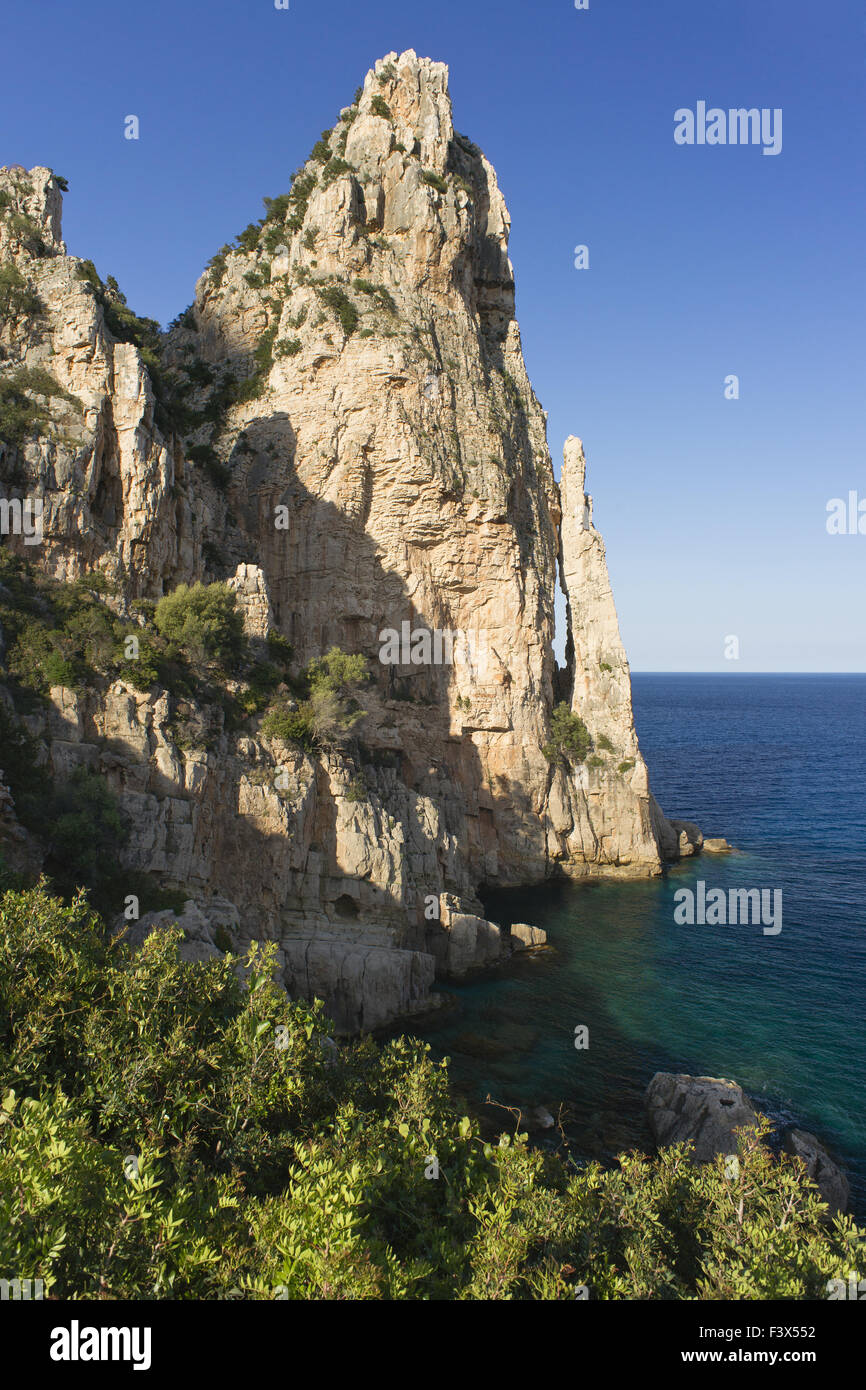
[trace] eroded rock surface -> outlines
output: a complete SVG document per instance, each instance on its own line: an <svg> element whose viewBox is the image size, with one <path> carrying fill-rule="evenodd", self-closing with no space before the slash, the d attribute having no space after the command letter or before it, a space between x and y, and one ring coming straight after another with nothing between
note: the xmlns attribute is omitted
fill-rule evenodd
<svg viewBox="0 0 866 1390"><path fill-rule="evenodd" d="M478 147L454 130L446 67L408 52L384 57L264 220L219 254L198 282L194 302L163 339L158 373L122 331L124 305L61 241L59 185L48 169L0 170L0 188L20 222L2 222L0 252L39 303L6 318L0 328L1 370L48 369L62 394L51 397L52 424L18 445L0 442L3 490L44 503L42 544L10 536L10 546L59 580L99 569L115 587L119 614L184 582L226 580L236 591L251 642L275 633L291 643L299 669L334 645L367 658L373 677L356 739L315 755L265 738L255 717L241 733L198 721L164 690L138 691L118 680L102 693L53 689L49 712L30 721L57 778L86 765L107 778L132 826L124 865L187 893L199 912L215 897L235 905L237 941L276 940L288 989L323 996L343 1028L370 1028L429 1005L431 982L497 962L512 949L507 934L485 919L477 890L541 881L553 874L644 876L699 846L699 831L668 822L652 798L632 719L630 680L578 439L567 441L561 487L555 481L543 413L527 377L515 313L508 213L493 170ZM382 633L403 627L456 633L451 663L382 663ZM545 754L553 708L563 699L589 728L595 757L556 765ZM568 667L559 671L553 654L555 592L560 572L569 603Z"/></svg>

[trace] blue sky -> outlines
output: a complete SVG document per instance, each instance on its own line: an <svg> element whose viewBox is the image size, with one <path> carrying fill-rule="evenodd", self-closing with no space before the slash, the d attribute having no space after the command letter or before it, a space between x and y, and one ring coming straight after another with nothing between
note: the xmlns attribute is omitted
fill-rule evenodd
<svg viewBox="0 0 866 1390"><path fill-rule="evenodd" d="M826 502L854 490L866 501L864 296L866 15L860 0L729 0L724 4L655 0L593 0L583 12L570 0L353 3L295 0L278 12L271 0L152 0L146 4L44 2L6 9L0 163L47 164L70 180L63 225L68 248L117 278L135 310L167 322L190 302L196 277L211 254L261 213L261 197L278 193L379 56L409 48L449 64L456 126L481 145L495 166L512 215L518 314L530 376L549 417L549 439L557 469L565 435L579 433L586 447L597 522L604 535L623 635L634 670L866 670L866 535L827 535ZM774 158L751 146L681 147L673 143L674 111L702 100L716 107L782 108L783 148ZM140 117L140 141L123 139L124 116ZM573 268L577 244L589 245L589 270ZM724 399L727 375L740 379L740 399ZM739 638L740 660L725 659L725 638Z"/></svg>

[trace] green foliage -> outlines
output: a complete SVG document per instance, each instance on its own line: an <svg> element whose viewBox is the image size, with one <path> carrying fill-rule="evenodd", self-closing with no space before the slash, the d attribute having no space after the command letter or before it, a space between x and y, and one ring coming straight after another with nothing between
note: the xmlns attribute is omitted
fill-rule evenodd
<svg viewBox="0 0 866 1390"><path fill-rule="evenodd" d="M191 586L182 584L158 601L154 616L155 626L162 637L194 666L213 666L221 670L231 669L238 661L244 646L242 613L237 608L236 594L226 584L217 583L208 585L198 582Z"/></svg>
<svg viewBox="0 0 866 1390"><path fill-rule="evenodd" d="M608 1171L531 1148L520 1133L487 1143L450 1095L446 1065L433 1063L427 1047L405 1038L330 1045L321 1006L292 1003L272 979L274 946L250 949L244 986L229 955L200 965L179 960L179 930L154 931L136 953L108 935L83 898L64 906L40 887L7 894L0 903L0 1266L22 1278L41 1278L54 1298L317 1300L569 1300L583 1284L593 1299L817 1299L826 1296L826 1282L857 1268L862 1234L847 1217L826 1225L825 1208L794 1158L775 1159L752 1134L741 1137L738 1175L728 1179L725 1160L694 1166L683 1145L652 1160L629 1153ZM439 1177L426 1177L434 1154Z"/></svg>
<svg viewBox="0 0 866 1390"><path fill-rule="evenodd" d="M635 765L635 759L627 759L620 763L617 770L619 773L624 775L633 769Z"/></svg>
<svg viewBox="0 0 866 1390"><path fill-rule="evenodd" d="M596 739L596 744L599 749L604 752L610 753L614 752L614 747L609 738L603 734L599 734Z"/></svg>
<svg viewBox="0 0 866 1390"><path fill-rule="evenodd" d="M263 223L250 223L236 238L238 248L247 252L252 252L257 248Z"/></svg>
<svg viewBox="0 0 866 1390"><path fill-rule="evenodd" d="M583 761L592 748L592 739L584 723L579 716L571 713L567 704L561 701L554 709L551 718L549 742L542 749L544 756L555 765L565 765L571 760L579 762Z"/></svg>
<svg viewBox="0 0 866 1390"><path fill-rule="evenodd" d="M289 194L285 193L273 199L266 197L262 200L266 210L265 223L281 222L285 219L289 206Z"/></svg>
<svg viewBox="0 0 866 1390"><path fill-rule="evenodd" d="M352 779L346 792L346 800L351 803L358 803L366 801L369 797L369 789L363 773Z"/></svg>
<svg viewBox="0 0 866 1390"><path fill-rule="evenodd" d="M311 152L310 158L325 165L331 156L330 143L331 131L323 131L321 137L315 144Z"/></svg>
<svg viewBox="0 0 866 1390"><path fill-rule="evenodd" d="M424 182L435 189L439 192L445 194L448 190L448 185L445 179L434 171L425 169L422 172L422 177Z"/></svg>
<svg viewBox="0 0 866 1390"><path fill-rule="evenodd" d="M5 552L0 560L0 626L4 631L7 647L7 670L14 681L32 695L45 695L51 686L62 685L77 688L94 684L99 675L116 675L122 656L123 637L140 629L117 618L102 600L99 590L102 576L90 575L66 584L45 577L22 560Z"/></svg>
<svg viewBox="0 0 866 1390"><path fill-rule="evenodd" d="M358 325L359 317L358 312L355 306L342 289L336 286L316 286L316 292L321 301L337 316L346 337L350 337Z"/></svg>
<svg viewBox="0 0 866 1390"><path fill-rule="evenodd" d="M261 725L262 732L268 737L288 744L295 743L312 752L316 746L316 739L309 708L306 703L299 706L292 707L286 699L275 703L267 711Z"/></svg>
<svg viewBox="0 0 866 1390"><path fill-rule="evenodd" d="M315 187L317 182L316 173L311 171L310 173L299 172L294 179L288 197L290 211L286 221L287 227L293 231L301 230L307 209L310 195Z"/></svg>
<svg viewBox="0 0 866 1390"><path fill-rule="evenodd" d="M120 853L129 833L112 793L97 773L79 767L67 781L54 781L38 761L38 744L16 721L4 703L0 703L0 739L3 771L15 803L17 817L23 825L41 840L46 852L46 868L58 889L66 894L86 885L99 905L107 902L115 888Z"/></svg>
<svg viewBox="0 0 866 1390"><path fill-rule="evenodd" d="M393 119L391 110L380 94L375 94L371 101L371 109L374 114L390 121Z"/></svg>
<svg viewBox="0 0 866 1390"><path fill-rule="evenodd" d="M364 683L368 678L367 660L362 654L346 654L338 647L332 646L323 657L312 661L307 668L307 677L313 690L322 689L333 691L344 691Z"/></svg>
<svg viewBox="0 0 866 1390"><path fill-rule="evenodd" d="M69 891L81 885L100 890L118 868L118 852L128 838L128 827L122 818L115 799L103 779L90 769L77 768L67 781L57 781L48 801L46 823L41 833L47 837L52 876L62 890Z"/></svg>
<svg viewBox="0 0 866 1390"><path fill-rule="evenodd" d="M275 344L275 357L282 358L297 355L302 349L302 343L300 339L296 337L278 339Z"/></svg>
<svg viewBox="0 0 866 1390"><path fill-rule="evenodd" d="M25 213L14 211L7 211L0 206L0 215L4 216L7 233L19 242L20 246L34 256L43 256L46 252L46 246L42 237L42 228L39 223Z"/></svg>
<svg viewBox="0 0 866 1390"><path fill-rule="evenodd" d="M309 663L300 684L307 696L298 706L284 698L276 701L270 706L262 724L263 733L286 742L295 742L311 751L317 748L336 746L364 716L365 712L358 703L356 695L369 677L366 658L359 654L347 654L334 645L324 656Z"/></svg>
<svg viewBox="0 0 866 1390"><path fill-rule="evenodd" d="M597 769L605 766L604 758L594 755L587 759L586 765L588 767Z"/></svg>
<svg viewBox="0 0 866 1390"><path fill-rule="evenodd" d="M43 302L13 262L0 266L0 319L15 320L23 316L42 317L45 311Z"/></svg>
<svg viewBox="0 0 866 1390"><path fill-rule="evenodd" d="M214 288L218 288L224 280L227 269L227 256L225 252L218 252L208 261L205 268L209 273L210 283Z"/></svg>
<svg viewBox="0 0 866 1390"><path fill-rule="evenodd" d="M374 283L362 278L356 278L353 282L353 288L376 299L384 310L389 314L396 317L398 313L396 304L390 293L384 285Z"/></svg>
<svg viewBox="0 0 866 1390"><path fill-rule="evenodd" d="M31 436L46 434L53 422L54 416L53 401L58 400L67 403L78 413L83 411L82 403L76 396L62 388L52 375L43 368L20 367L0 377L0 440L13 448L21 448Z"/></svg>
<svg viewBox="0 0 866 1390"><path fill-rule="evenodd" d="M168 432L180 423L181 408L173 393L171 376L164 371L162 364L163 340L160 324L155 320L137 315L129 307L113 276L108 276L104 286L91 260L80 262L76 272L77 277L91 286L95 297L102 309L106 328L115 340L135 345L150 376L157 403L156 416L158 425Z"/></svg>
<svg viewBox="0 0 866 1390"><path fill-rule="evenodd" d="M607 673L611 673L613 668L610 664L605 661L601 660L599 662L599 669Z"/></svg>
<svg viewBox="0 0 866 1390"><path fill-rule="evenodd" d="M327 187L336 180L335 179L341 175L352 171L352 165L340 156L333 156L325 166L322 173L322 183L323 187Z"/></svg>

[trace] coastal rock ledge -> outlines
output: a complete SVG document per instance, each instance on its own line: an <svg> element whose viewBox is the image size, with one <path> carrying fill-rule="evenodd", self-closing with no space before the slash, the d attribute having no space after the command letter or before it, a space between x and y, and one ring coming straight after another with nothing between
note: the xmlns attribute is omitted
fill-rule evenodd
<svg viewBox="0 0 866 1390"><path fill-rule="evenodd" d="M646 1091L645 1106L648 1123L657 1147L670 1146L688 1142L694 1146L694 1162L708 1162L718 1155L736 1152L735 1130L758 1126L759 1113L739 1085L729 1079L658 1072L653 1077ZM802 1159L808 1176L819 1190L832 1215L847 1210L850 1185L845 1175L813 1134L793 1127L783 1133L782 1147L785 1152Z"/></svg>

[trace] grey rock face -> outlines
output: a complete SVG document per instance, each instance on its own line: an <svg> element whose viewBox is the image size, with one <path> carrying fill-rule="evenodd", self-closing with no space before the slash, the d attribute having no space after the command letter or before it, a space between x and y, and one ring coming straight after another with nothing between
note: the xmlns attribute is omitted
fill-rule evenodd
<svg viewBox="0 0 866 1390"><path fill-rule="evenodd" d="M813 1134L795 1128L788 1131L783 1140L783 1147L786 1152L803 1160L808 1175L818 1188L832 1214L843 1213L847 1210L850 1193L849 1182L844 1173Z"/></svg>
<svg viewBox="0 0 866 1390"><path fill-rule="evenodd" d="M741 1088L733 1082L723 1079L660 1072L655 1074L648 1087L645 1100L647 1119L656 1143L661 1146L670 1146L689 1141L694 1145L694 1158L699 1162L708 1160L719 1154L735 1153L737 1149L735 1130L744 1127L754 1127L758 1117Z"/></svg>
<svg viewBox="0 0 866 1390"><path fill-rule="evenodd" d="M695 1162L705 1162L720 1154L724 1155L737 1153L736 1130L755 1127L759 1116L740 1087L730 1080L659 1072L654 1075L647 1089L645 1103L647 1119L656 1144L660 1147L692 1142ZM808 1176L818 1188L832 1214L847 1210L850 1189L847 1177L812 1133L793 1128L785 1133L782 1143L783 1151L802 1159Z"/></svg>

